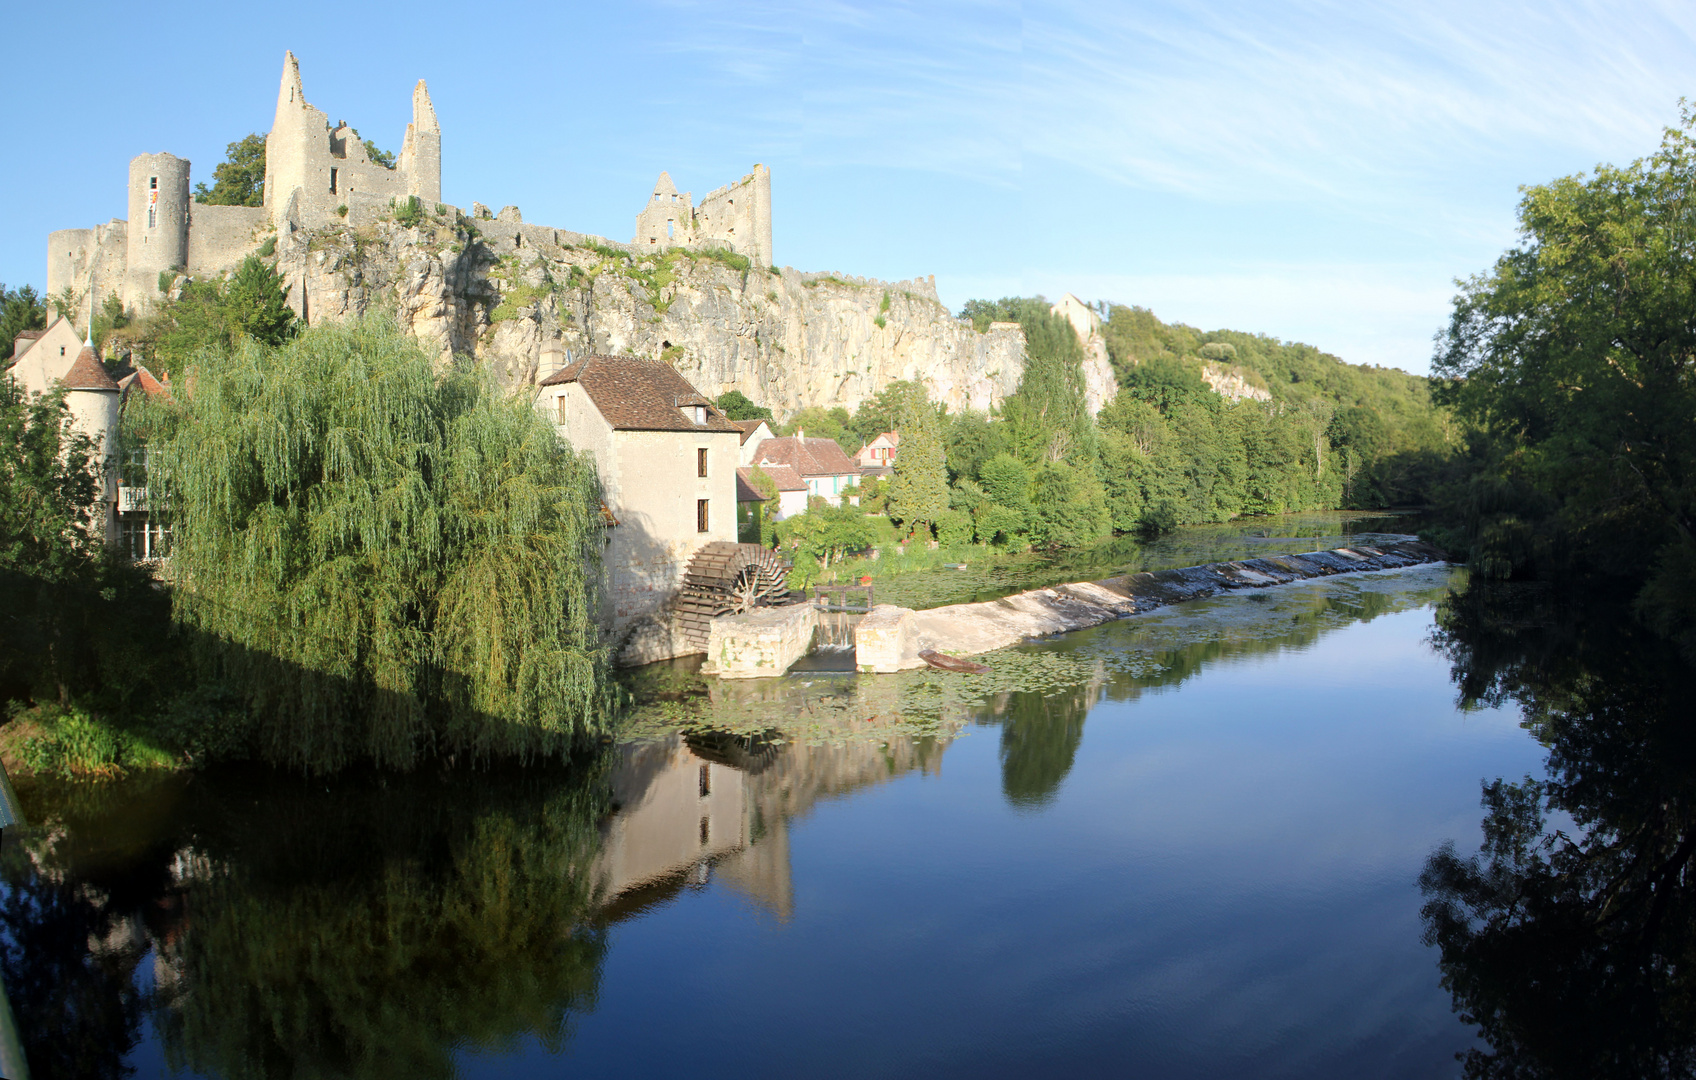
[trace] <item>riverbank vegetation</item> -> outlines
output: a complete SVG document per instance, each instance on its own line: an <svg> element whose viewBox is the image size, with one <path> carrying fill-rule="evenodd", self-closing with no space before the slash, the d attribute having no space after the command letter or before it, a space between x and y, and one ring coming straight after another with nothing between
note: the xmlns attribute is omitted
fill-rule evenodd
<svg viewBox="0 0 1696 1080"><path fill-rule="evenodd" d="M563 446L545 420L466 361L441 371L392 321L314 328L275 346L244 336L237 346L202 348L185 371L193 392L129 402L121 453L144 462L148 506L169 518L174 546L163 583L106 553L90 442L75 432L61 397L27 402L12 388L0 398L0 417L31 452L2 476L0 557L8 598L3 676L24 739L12 760L53 772L89 775L210 758L250 758L317 774L362 762L407 770L429 754L476 759L557 757L594 740L618 708L600 628L600 495L592 464Z"/></svg>
<svg viewBox="0 0 1696 1080"><path fill-rule="evenodd" d="M1696 388L1691 365L1696 352L1696 257L1687 240L1696 228L1696 143L1688 110L1680 127L1668 130L1658 153L1624 167L1608 166L1526 189L1519 208L1521 240L1488 271L1464 281L1434 362L1439 397L1465 425L1464 476L1445 491L1441 503L1454 546L1468 551L1475 567L1495 578L1606 576L1634 595L1640 615L1696 653Z"/></svg>
<svg viewBox="0 0 1696 1080"><path fill-rule="evenodd" d="M809 409L790 417L783 430L834 439L850 454L885 430L901 436L892 477L866 483L855 493L872 524L856 526L848 509L819 507L772 530L775 542L795 552L801 582L828 574L846 552L935 546L940 555L837 568L883 576L906 567L980 559L990 554L1075 549L1123 534L1160 535L1182 526L1226 522L1243 516L1423 503L1446 477L1457 439L1452 421L1431 398L1426 381L1396 370L1350 365L1308 346L1229 331L1206 333L1162 322L1140 307L1104 306L1103 332L1120 390L1093 418L1086 407L1083 348L1072 326L1039 297L968 302L960 314L982 330L997 321L1018 322L1027 337L1027 364L1018 390L995 413L945 411L915 382L892 383L850 415L845 409ZM1227 369L1247 385L1263 389L1270 400L1224 398L1212 389L1203 374Z"/></svg>

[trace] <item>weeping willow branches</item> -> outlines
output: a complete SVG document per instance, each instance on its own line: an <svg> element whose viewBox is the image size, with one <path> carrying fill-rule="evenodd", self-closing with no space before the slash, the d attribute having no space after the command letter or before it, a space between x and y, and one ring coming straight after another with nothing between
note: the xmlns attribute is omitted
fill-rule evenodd
<svg viewBox="0 0 1696 1080"><path fill-rule="evenodd" d="M404 770L431 752L526 757L564 751L600 731L614 709L607 655L598 633L600 535L598 482L591 464L570 451L539 416L466 364L442 372L391 322L375 320L314 329L276 350L249 343L230 353L201 355L178 402L155 408L142 420L150 450L150 498L169 506L175 530L172 570L179 621L207 636L202 654L245 700L249 740L260 757L317 773L362 760Z"/></svg>

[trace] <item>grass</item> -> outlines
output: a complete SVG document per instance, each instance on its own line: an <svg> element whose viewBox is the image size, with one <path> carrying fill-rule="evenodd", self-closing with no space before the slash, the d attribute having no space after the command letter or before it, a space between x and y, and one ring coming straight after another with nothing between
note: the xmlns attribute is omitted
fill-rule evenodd
<svg viewBox="0 0 1696 1080"><path fill-rule="evenodd" d="M172 770L184 766L180 756L165 748L151 734L128 729L75 706L42 705L31 709L15 711L0 736L0 755L5 758L8 769L17 768L20 772L74 779L114 779L132 771Z"/></svg>

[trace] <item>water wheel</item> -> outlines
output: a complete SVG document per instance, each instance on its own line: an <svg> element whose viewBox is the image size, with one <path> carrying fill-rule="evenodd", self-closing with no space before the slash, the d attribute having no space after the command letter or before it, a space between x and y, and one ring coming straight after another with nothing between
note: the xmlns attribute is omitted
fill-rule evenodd
<svg viewBox="0 0 1696 1080"><path fill-rule="evenodd" d="M710 620L721 615L742 613L787 593L787 569L775 552L756 544L741 544L725 541L713 541L700 548L691 559L685 573L680 593L674 604L686 639L695 650L706 651Z"/></svg>

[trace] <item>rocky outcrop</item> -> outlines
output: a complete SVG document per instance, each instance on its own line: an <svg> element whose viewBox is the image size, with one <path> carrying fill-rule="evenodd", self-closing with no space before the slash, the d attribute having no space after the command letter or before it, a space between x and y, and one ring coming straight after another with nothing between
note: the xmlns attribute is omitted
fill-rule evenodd
<svg viewBox="0 0 1696 1080"><path fill-rule="evenodd" d="M1227 365L1210 361L1203 364L1201 376L1214 392L1232 401L1247 398L1264 402L1272 401L1269 389L1251 382L1247 370L1235 365Z"/></svg>
<svg viewBox="0 0 1696 1080"><path fill-rule="evenodd" d="M999 325L980 335L940 304L931 279L896 282L755 266L726 252L680 250L646 253L596 237L523 223L512 207L495 220L475 220L446 207L405 224L388 212L350 212L344 225L279 231L277 265L291 286L290 304L312 324L387 308L442 357L465 353L485 363L511 388L531 384L563 366L566 354L619 353L664 358L709 396L734 389L784 415L809 406L854 408L895 379L917 380L952 410L991 408L1015 390L1023 371L1024 337L1017 326Z"/></svg>

